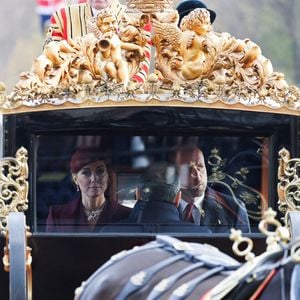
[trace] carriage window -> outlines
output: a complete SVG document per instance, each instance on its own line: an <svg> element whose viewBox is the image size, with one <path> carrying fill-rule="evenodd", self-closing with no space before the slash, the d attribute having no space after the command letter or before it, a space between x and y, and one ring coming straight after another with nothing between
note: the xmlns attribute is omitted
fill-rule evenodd
<svg viewBox="0 0 300 300"><path fill-rule="evenodd" d="M99 234L128 233L152 234L157 233L184 234L192 235L216 233L228 234L231 228L237 228L247 233L255 232L263 210L268 206L268 157L269 137L245 136L187 135L183 136L163 135L132 136L128 135L58 135L44 134L35 136L36 154L36 162L35 175L36 179L35 196L36 201L35 222L35 231L63 233L92 232Z"/></svg>

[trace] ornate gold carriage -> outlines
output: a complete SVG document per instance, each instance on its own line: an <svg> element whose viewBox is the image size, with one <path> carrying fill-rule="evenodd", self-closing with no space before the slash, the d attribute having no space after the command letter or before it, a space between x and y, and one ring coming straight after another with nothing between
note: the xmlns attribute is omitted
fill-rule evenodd
<svg viewBox="0 0 300 300"><path fill-rule="evenodd" d="M142 171L153 161L167 159L174 148L189 142L200 144L207 158L208 182L211 187L223 193L229 193L234 202L242 201L248 212L251 232L247 235L254 240L254 254L265 252L265 238L256 228L268 206L283 214L299 210L299 160L290 157L300 157L300 90L286 82L282 73L274 72L271 62L263 56L258 45L249 40L239 40L226 33L220 34L212 30L206 10L195 10L178 29L178 15L172 7L172 1L128 1L127 15L117 38L122 55L116 64L114 54L106 58L106 48L113 44L112 36L104 36L95 25L96 20L91 20L91 32L86 36L70 42L52 42L45 46L42 55L35 60L32 72L23 73L11 94L7 94L4 85L0 85L0 100L4 123L4 158L1 162L0 226L4 234L0 238L0 249L5 249L3 262L6 269L10 271L11 296L16 285L23 298L27 289L31 295L31 282L26 283L26 278L33 278L33 299L71 299L75 288L99 266L117 252L152 240L158 231L151 228L139 233L64 232L56 233L46 231L47 213L51 205L67 202L74 196L68 166L71 153L75 146L107 141L114 167L110 193L117 195L116 202L131 206L135 201L134 191ZM210 243L231 255L231 244L227 233L203 234L174 232L169 233L183 240ZM145 55L149 33L142 28L150 19L152 26L152 43L155 53L152 57L151 70L143 83L129 79L146 65ZM0 280L6 288L3 293L8 297L8 274L1 270ZM291 213L291 226L297 235L295 224L298 217ZM15 250L15 235L18 242L22 241L22 250ZM26 221L14 212L25 211ZM120 75L110 71L111 61ZM204 32L196 29L202 26L206 28Z"/></svg>

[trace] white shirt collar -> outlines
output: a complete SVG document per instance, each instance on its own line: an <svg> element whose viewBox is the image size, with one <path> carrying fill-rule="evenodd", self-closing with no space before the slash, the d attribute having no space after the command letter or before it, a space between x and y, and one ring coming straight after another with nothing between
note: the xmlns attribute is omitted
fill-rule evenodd
<svg viewBox="0 0 300 300"><path fill-rule="evenodd" d="M195 197L194 200L194 204L199 210L199 212L202 208L202 204L205 194L204 196L204 192L203 195L199 196L200 197Z"/></svg>

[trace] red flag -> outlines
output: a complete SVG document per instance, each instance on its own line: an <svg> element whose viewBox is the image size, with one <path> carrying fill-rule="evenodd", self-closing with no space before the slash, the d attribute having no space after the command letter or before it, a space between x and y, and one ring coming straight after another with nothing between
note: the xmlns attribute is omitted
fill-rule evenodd
<svg viewBox="0 0 300 300"><path fill-rule="evenodd" d="M39 15L50 15L56 10L61 7L65 5L65 0L36 0L36 10Z"/></svg>
<svg viewBox="0 0 300 300"><path fill-rule="evenodd" d="M40 18L41 29L42 33L45 33L46 29L48 26L49 21L52 14L55 11L61 7L65 5L65 0L36 0L36 11Z"/></svg>

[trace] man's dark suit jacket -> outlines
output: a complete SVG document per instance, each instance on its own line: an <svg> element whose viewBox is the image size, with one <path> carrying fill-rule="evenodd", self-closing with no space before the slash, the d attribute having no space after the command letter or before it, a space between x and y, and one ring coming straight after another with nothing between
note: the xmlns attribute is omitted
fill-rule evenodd
<svg viewBox="0 0 300 300"><path fill-rule="evenodd" d="M156 233L212 233L204 226L198 226L195 224L181 220L179 214L177 207L173 203L164 201L155 201L145 202L140 200L135 205L129 217L117 223L106 226L100 229L100 232L121 232Z"/></svg>
<svg viewBox="0 0 300 300"><path fill-rule="evenodd" d="M200 225L205 226L213 232L217 233L230 232L231 228L239 229L243 232L247 233L250 232L250 227L249 220L245 206L242 202L236 203L233 198L229 196L222 193L222 194L208 187L207 187L204 198L202 203L203 215L200 215L199 210L195 207L193 208L192 213L194 220L200 220ZM180 203L178 208L181 219L184 219L184 210L188 203L182 199Z"/></svg>

